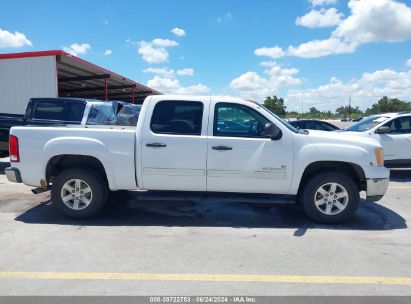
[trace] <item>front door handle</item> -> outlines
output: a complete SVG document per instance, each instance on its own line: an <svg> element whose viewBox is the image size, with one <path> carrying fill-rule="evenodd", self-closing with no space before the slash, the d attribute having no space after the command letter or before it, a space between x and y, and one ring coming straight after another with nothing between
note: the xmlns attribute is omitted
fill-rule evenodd
<svg viewBox="0 0 411 304"><path fill-rule="evenodd" d="M232 147L224 146L213 146L212 149L215 150L223 151L232 150Z"/></svg>
<svg viewBox="0 0 411 304"><path fill-rule="evenodd" d="M161 143L149 143L145 145L147 146L146 147L161 148L165 147L168 145Z"/></svg>

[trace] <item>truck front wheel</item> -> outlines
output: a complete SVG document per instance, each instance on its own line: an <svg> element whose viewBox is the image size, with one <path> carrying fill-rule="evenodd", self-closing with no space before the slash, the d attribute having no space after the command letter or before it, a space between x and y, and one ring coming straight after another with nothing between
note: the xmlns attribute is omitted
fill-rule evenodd
<svg viewBox="0 0 411 304"><path fill-rule="evenodd" d="M108 188L105 182L97 173L83 169L69 169L60 173L57 177L52 186L51 193L51 198L54 205L64 214L72 218L90 218L97 214L104 206L108 197Z"/></svg>
<svg viewBox="0 0 411 304"><path fill-rule="evenodd" d="M338 172L330 172L328 173L322 173L311 178L305 186L301 194L300 199L303 205L305 211L308 216L315 221L328 224L337 224L346 221L354 216L359 205L359 200L360 200L358 187L352 179L346 175Z"/></svg>

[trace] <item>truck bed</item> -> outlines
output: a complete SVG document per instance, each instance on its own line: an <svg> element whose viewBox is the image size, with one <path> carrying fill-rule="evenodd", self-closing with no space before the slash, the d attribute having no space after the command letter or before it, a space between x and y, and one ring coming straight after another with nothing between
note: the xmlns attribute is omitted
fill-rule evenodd
<svg viewBox="0 0 411 304"><path fill-rule="evenodd" d="M135 166L131 165L135 163L134 153L135 147L135 127L107 126L85 126L71 125L69 126L31 126L17 127L13 128L13 134L19 138L20 156L21 162L15 165L24 172L23 183L34 186L41 186L42 180L46 180L46 174L45 169L50 158L55 155L84 155L90 157L94 157L100 160L106 171L108 181L111 189L114 190L118 189L118 184L123 189L136 189Z"/></svg>

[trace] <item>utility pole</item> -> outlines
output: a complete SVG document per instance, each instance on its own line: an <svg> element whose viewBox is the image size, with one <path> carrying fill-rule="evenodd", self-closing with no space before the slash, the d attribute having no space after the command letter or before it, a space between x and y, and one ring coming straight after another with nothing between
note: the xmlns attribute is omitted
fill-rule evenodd
<svg viewBox="0 0 411 304"><path fill-rule="evenodd" d="M304 98L303 94L304 96L303 92L304 88L303 85L304 81L302 79L301 84L301 119L303 119L304 109Z"/></svg>

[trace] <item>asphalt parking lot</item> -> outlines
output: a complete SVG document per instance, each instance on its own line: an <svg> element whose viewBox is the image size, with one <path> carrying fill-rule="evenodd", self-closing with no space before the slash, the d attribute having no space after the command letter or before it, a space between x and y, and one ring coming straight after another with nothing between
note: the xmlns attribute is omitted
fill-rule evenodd
<svg viewBox="0 0 411 304"><path fill-rule="evenodd" d="M47 193L35 195L24 185L9 183L4 174L8 159L0 159L0 295L411 295L411 231L408 225L411 219L411 171L393 171L388 192L378 204L368 204L363 201L355 219L341 226L329 226L312 223L299 209L292 207L275 207L206 200L197 202L136 201L133 195L117 194L112 196L109 205L101 216L92 220L75 221L65 218L54 209ZM128 208L131 201L134 208Z"/></svg>

